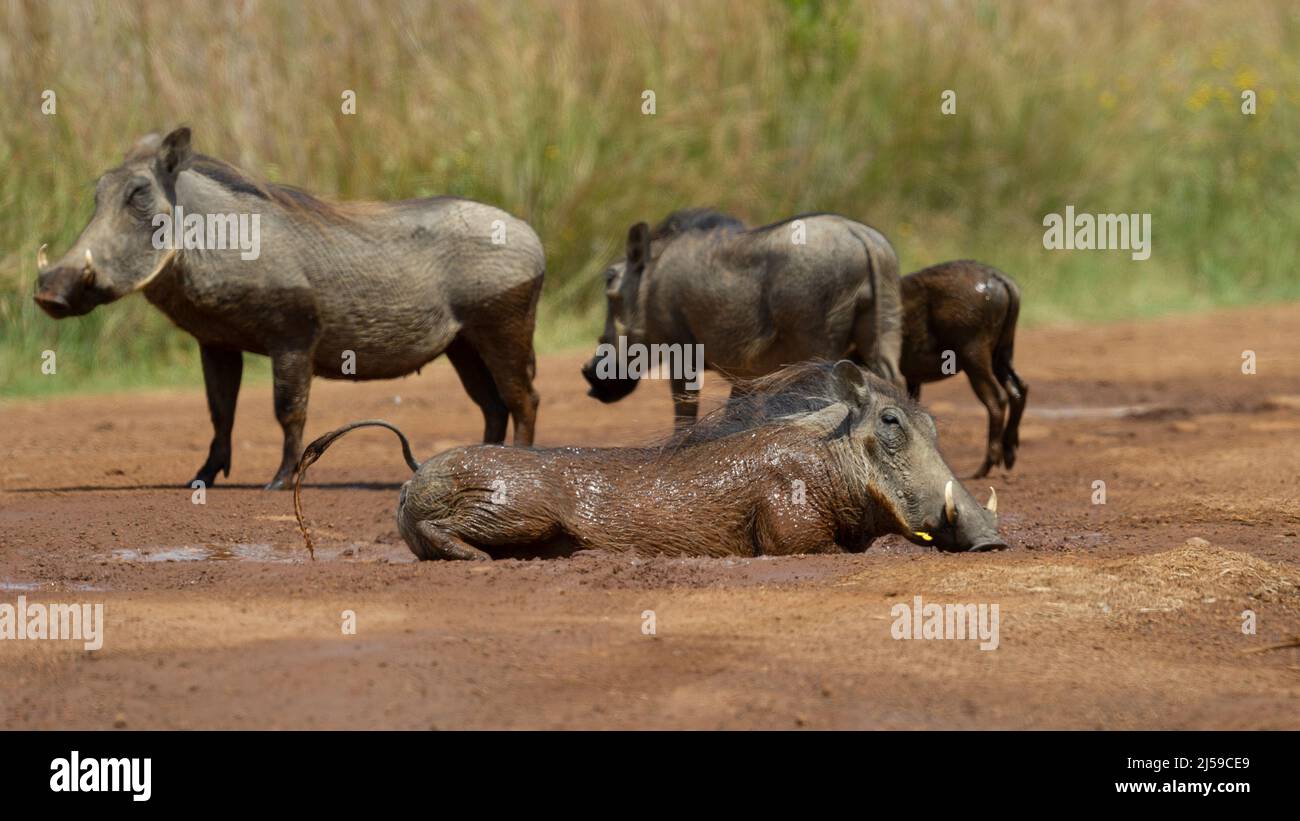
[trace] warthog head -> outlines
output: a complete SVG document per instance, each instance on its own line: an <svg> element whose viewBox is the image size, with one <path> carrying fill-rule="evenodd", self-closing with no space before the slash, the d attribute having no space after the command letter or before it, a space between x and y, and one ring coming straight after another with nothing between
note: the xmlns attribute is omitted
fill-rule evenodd
<svg viewBox="0 0 1300 821"><path fill-rule="evenodd" d="M152 134L141 139L127 154L122 164L104 173L96 183L94 216L70 249L55 264L48 263L44 244L38 253L38 277L34 299L40 307L55 319L86 314L99 305L111 302L145 286L169 264L173 251L154 247L154 215L169 211L175 199L175 179L191 159L190 130L182 127L162 138Z"/></svg>
<svg viewBox="0 0 1300 821"><path fill-rule="evenodd" d="M666 243L682 235L694 232L708 234L718 231L744 230L744 223L738 219L709 208L687 208L672 212L652 229L644 222L637 223L629 229L624 260L612 264L603 273L607 303L607 315L605 328L599 340L599 346L617 346L619 337L624 337L627 344L670 343L680 341L667 339L645 339L647 305L643 304L643 284L652 276L658 254ZM596 354L581 369L590 386L589 395L607 403L616 401L630 394L639 382L634 378L619 378L599 368L602 348L598 347Z"/></svg>
<svg viewBox="0 0 1300 821"><path fill-rule="evenodd" d="M597 353L582 368L582 374L590 386L588 395L608 404L630 395L640 381L635 378L620 378L600 369L601 350L610 351L609 346L617 347L619 337L624 337L628 345L644 341L644 316L639 314L640 287L647 268L651 263L651 244L649 226L644 222L639 222L629 230L625 260L610 265L604 273L607 314L605 327L600 337Z"/></svg>
<svg viewBox="0 0 1300 821"><path fill-rule="evenodd" d="M932 417L891 384L868 373L845 359L833 365L830 375L837 394L850 410L842 425L847 426L846 474L865 484L867 492L893 521L897 531L913 542L951 551L975 551L1006 548L1006 544L997 533L996 494L991 495L987 507L979 504L956 479L938 450L937 431Z"/></svg>
<svg viewBox="0 0 1300 821"><path fill-rule="evenodd" d="M997 531L996 494L991 495L987 506L980 505L954 476L938 450L936 427L930 415L892 384L874 376L846 359L836 363L816 362L795 365L751 383L751 389L680 436L685 447L782 419L813 428L825 437L830 457L848 487L847 505L866 512L866 530L874 533L897 532L915 543L949 551L980 551L1007 547Z"/></svg>

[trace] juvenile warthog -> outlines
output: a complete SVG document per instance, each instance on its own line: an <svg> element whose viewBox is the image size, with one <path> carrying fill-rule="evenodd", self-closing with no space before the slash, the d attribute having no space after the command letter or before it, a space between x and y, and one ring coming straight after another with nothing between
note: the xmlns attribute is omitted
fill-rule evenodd
<svg viewBox="0 0 1300 821"><path fill-rule="evenodd" d="M608 403L625 397L636 387L638 380L611 376L606 354L623 338L628 345L702 346L703 365L741 383L799 361L848 357L900 386L901 312L898 259L885 237L869 226L832 214L809 214L748 231L738 220L704 209L674 212L652 231L644 222L633 225L628 234L625 259L606 269L607 320L597 353L581 370L590 385L589 395ZM690 380L673 373L670 383L678 425L688 424L697 415L697 386L687 387Z"/></svg>
<svg viewBox="0 0 1300 821"><path fill-rule="evenodd" d="M300 454L311 376L347 379L384 379L406 375L446 352L471 398L481 407L485 420L484 442L503 442L509 416L513 418L515 444L532 443L538 398L531 385L534 372L533 327L544 270L543 248L529 225L496 208L464 199L445 197L389 203L329 204L295 188L254 181L226 163L192 152L190 129L180 128L161 139L154 134L138 142L121 164L97 181L94 216L70 250L52 266L40 252L36 302L55 319L76 316L137 291L198 340L214 434L208 456L195 478L211 485L219 471L230 474L232 429L244 350L271 357L275 412L284 434L282 461L268 489L285 486ZM255 252L231 245L227 232L240 226L240 217L259 232ZM184 239L177 248L160 221L184 210Z"/></svg>
<svg viewBox="0 0 1300 821"><path fill-rule="evenodd" d="M1007 275L991 267L968 259L942 263L910 274L902 279L904 326L901 367L911 397L919 400L921 383L938 381L964 370L976 395L987 409L989 422L986 456L974 478L981 478L1000 463L1009 469L1014 465L1018 447L1018 427L1025 408L1028 387L1013 369L1014 338L1020 303L1019 289ZM952 363L945 373L945 361Z"/></svg>
<svg viewBox="0 0 1300 821"><path fill-rule="evenodd" d="M584 549L675 555L752 555L861 551L880 535L896 532L915 542L957 552L1005 547L996 530L996 497L983 509L956 480L938 452L933 420L897 388L844 361L798 364L751 384L747 393L678 434L661 447L524 449L481 445L451 449L418 465L403 434L385 421L371 420L350 424L313 441L305 450L295 483L295 510L306 538L298 491L309 466L340 436L362 426L383 426L397 433L414 476L401 487L397 525L409 547L420 559L484 559L511 556L565 555Z"/></svg>

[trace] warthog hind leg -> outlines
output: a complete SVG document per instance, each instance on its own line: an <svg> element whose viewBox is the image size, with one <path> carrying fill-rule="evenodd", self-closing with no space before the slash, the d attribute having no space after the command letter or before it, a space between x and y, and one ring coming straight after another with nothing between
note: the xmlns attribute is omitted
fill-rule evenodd
<svg viewBox="0 0 1300 821"><path fill-rule="evenodd" d="M513 445L528 446L533 442L536 417L540 399L532 384L535 366L531 340L531 322L526 336L516 339L500 332L487 333L467 326L463 334L489 372L496 390L509 412L514 424Z"/></svg>
<svg viewBox="0 0 1300 821"><path fill-rule="evenodd" d="M457 560L490 560L491 556L484 551L466 542L446 529L428 521L420 521L416 526L420 534L426 541L428 548L432 551L432 555L421 555L421 558Z"/></svg>
<svg viewBox="0 0 1300 821"><path fill-rule="evenodd" d="M273 377L273 396L276 417L282 428L284 436L281 465L272 481L265 487L269 490L291 488L295 468L303 447L302 437L306 419L308 400L312 375L312 354L310 350L289 350L271 353Z"/></svg>
<svg viewBox="0 0 1300 821"><path fill-rule="evenodd" d="M504 442L509 418L509 411L500 394L491 373L471 344L459 335L447 349L447 353L467 393L483 413L485 422L483 442L493 444Z"/></svg>
<svg viewBox="0 0 1300 821"><path fill-rule="evenodd" d="M1028 387L1015 371L1008 366L1002 384L1009 397L1010 407L1006 428L1003 438L1003 463L1008 470L1014 466L1019 445L1018 428L1025 409Z"/></svg>
<svg viewBox="0 0 1300 821"><path fill-rule="evenodd" d="M985 459L973 478L985 477L992 469L1003 461L1003 442L1004 420L1008 402L1007 395L994 375L990 363L976 361L969 363L966 369L971 386L988 413L988 435Z"/></svg>

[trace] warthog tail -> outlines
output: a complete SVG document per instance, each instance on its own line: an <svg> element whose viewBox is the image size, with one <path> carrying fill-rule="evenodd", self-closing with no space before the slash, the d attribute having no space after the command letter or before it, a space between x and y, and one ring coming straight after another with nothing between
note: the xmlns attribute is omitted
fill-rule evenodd
<svg viewBox="0 0 1300 821"><path fill-rule="evenodd" d="M1003 273L995 269L990 269L991 273L1002 285L1007 293L1008 304L1001 331L994 350L993 363L995 374L1000 381L1014 374L1012 362L1014 353L1014 342L1016 327L1020 310L1020 293L1017 284Z"/></svg>
<svg viewBox="0 0 1300 821"><path fill-rule="evenodd" d="M294 500L294 509L298 525L310 555L314 561L314 547L305 524L301 506L300 491L307 469L322 456L326 449L346 433L359 428L372 426L386 428L395 433L400 440L405 460L413 472L419 469L419 463L414 457L408 439L397 427L383 420L363 420L346 425L324 435L311 442L305 449L295 469Z"/></svg>

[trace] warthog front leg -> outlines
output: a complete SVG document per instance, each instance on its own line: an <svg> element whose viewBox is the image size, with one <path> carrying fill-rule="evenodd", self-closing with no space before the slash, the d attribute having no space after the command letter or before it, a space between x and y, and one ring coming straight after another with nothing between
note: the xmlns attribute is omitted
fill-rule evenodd
<svg viewBox="0 0 1300 821"><path fill-rule="evenodd" d="M284 350L271 352L275 412L284 434L282 462L275 476L267 486L268 490L290 488L296 465L303 447L302 437L305 424L312 372L312 356L310 350Z"/></svg>
<svg viewBox="0 0 1300 821"><path fill-rule="evenodd" d="M688 388L685 379L672 378L670 384L674 408L674 430L680 430L693 424L696 420L698 415L699 393ZM733 386L733 396L735 391Z"/></svg>
<svg viewBox="0 0 1300 821"><path fill-rule="evenodd" d="M202 481L205 487L212 487L218 471L228 477L231 463L231 437L237 398L241 381L243 360L241 352L200 345L201 357L208 403L214 434L207 459L192 481Z"/></svg>

